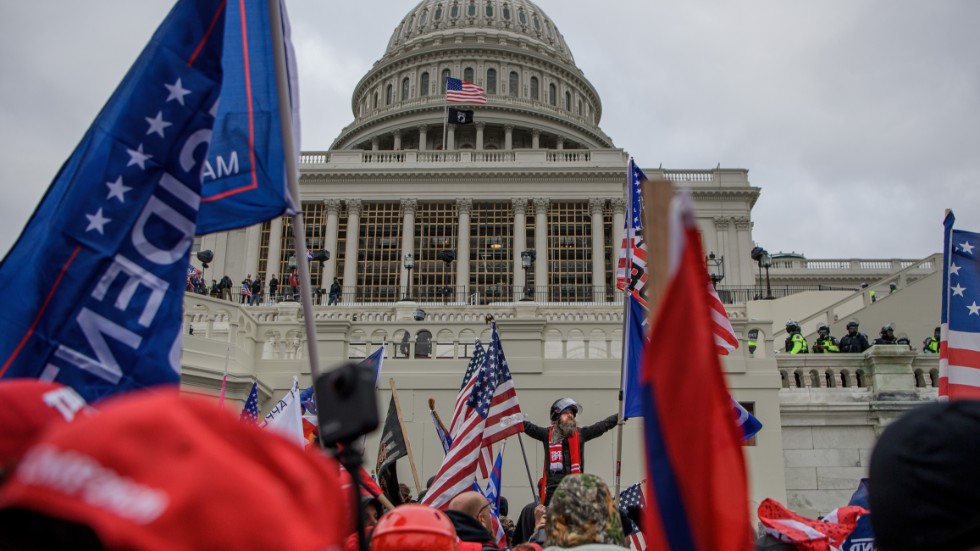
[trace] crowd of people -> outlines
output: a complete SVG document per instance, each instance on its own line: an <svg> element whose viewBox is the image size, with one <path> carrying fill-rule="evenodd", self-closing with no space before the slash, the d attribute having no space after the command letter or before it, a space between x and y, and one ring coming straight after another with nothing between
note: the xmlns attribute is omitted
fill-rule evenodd
<svg viewBox="0 0 980 551"><path fill-rule="evenodd" d="M262 304L264 297L266 302L273 303L287 300L292 301L298 301L300 294L298 274L295 270L281 280L273 273L270 278L267 287L260 278L253 279L251 274L247 274L236 290L232 279L226 275L219 280L212 279L209 287L203 277L203 272L197 268L191 268L188 272L186 284L186 292L209 296L230 301L237 299L240 304L253 306ZM342 285L339 279L335 277L327 292L327 305L336 305L340 303L342 296Z"/></svg>
<svg viewBox="0 0 980 551"><path fill-rule="evenodd" d="M918 350L911 343L910 339L904 334L895 335L895 324L889 323L882 327L878 337L870 342L867 335L859 331L859 322L855 319L851 319L846 325L847 333L838 339L830 335L830 329L824 322L817 325L817 336L811 348L803 334L800 324L793 320L787 321L785 326L787 334L784 345L784 350L790 354L827 353L862 353L874 345L907 345L911 351ZM940 327L936 327L932 336L924 339L922 349L923 353L939 353Z"/></svg>
<svg viewBox="0 0 980 551"><path fill-rule="evenodd" d="M92 408L72 389L45 381L19 379L0 381L0 549L26 550L71 548L83 550L234 549L358 550L360 541L355 514L362 514L365 547L377 551L451 551L499 549L490 502L481 492L465 491L455 496L442 510L418 504L404 485L399 486L401 504L386 509L381 500L353 488L351 479L334 458L317 447L304 449L274 433L239 419L209 399L163 391L141 391L103 400ZM928 404L912 410L888 426L872 452L870 464L870 517L879 551L941 549L954 551L976 549L980 542L980 476L975 466L980 457L980 401L961 400ZM586 436L608 430L608 419L578 428L576 418L582 406L565 397L551 405L552 427L530 430L547 434L548 455L545 459L545 503L531 502L511 524L505 499L495 513L507 531L506 547L516 550L560 550L603 551L628 547L629 532L644 522L642 508L618 509L608 486L600 477L577 469L565 459L582 462ZM791 548L767 535L758 541L758 549ZM352 507L355 490L360 497L360 507Z"/></svg>

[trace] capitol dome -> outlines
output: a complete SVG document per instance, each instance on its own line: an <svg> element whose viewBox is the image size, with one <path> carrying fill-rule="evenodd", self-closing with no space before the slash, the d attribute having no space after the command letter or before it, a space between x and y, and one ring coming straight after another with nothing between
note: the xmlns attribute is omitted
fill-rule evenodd
<svg viewBox="0 0 980 551"><path fill-rule="evenodd" d="M538 6L527 0L424 0L413 8L394 30L383 55L357 85L352 97L353 123L344 128L330 149L399 150L492 149L602 149L614 147L611 139L600 130L601 102L595 89L576 65L569 46L553 22ZM486 90L486 105L448 104L445 99L445 80L448 76L472 82ZM474 125L452 127L452 132L443 132L447 106L475 110Z"/></svg>

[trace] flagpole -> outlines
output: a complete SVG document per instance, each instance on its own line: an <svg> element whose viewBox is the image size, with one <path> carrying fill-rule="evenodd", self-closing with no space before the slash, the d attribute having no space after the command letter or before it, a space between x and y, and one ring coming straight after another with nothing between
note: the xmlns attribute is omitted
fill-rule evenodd
<svg viewBox="0 0 980 551"><path fill-rule="evenodd" d="M626 223L624 227L624 241L626 245L623 299L623 320L620 385L618 395L617 444L616 459L614 465L614 502L618 508L619 505L621 486L621 469L625 402L624 401L625 380L627 373L629 333L630 301L633 288L631 278L633 254L633 240L630 235L633 217L632 172L633 158L628 162L625 192L626 196Z"/></svg>
<svg viewBox="0 0 980 551"><path fill-rule="evenodd" d="M283 23L279 0L268 0L279 104L279 114L281 123L285 169L289 194L296 203L298 211L292 218L294 241L300 282L300 293L307 339L307 347L312 380L316 382L320 377L319 356L316 341L316 335L309 268L305 238L305 226L303 218L298 181L298 154L295 150L292 128L292 118L282 25Z"/></svg>
<svg viewBox="0 0 980 551"><path fill-rule="evenodd" d="M444 108L444 113L443 122L444 130L442 144L442 148L443 152L447 152L447 145L448 127L447 123L448 119L448 100Z"/></svg>
<svg viewBox="0 0 980 551"><path fill-rule="evenodd" d="M402 435L404 439L416 489L416 494L421 493L421 486L409 440L402 417L394 379L389 377L389 383L395 408L396 414Z"/></svg>
<svg viewBox="0 0 980 551"><path fill-rule="evenodd" d="M530 471L525 449L522 438L522 433L517 433L518 439L521 449L525 467L533 500L535 504L539 504L539 497L538 492L535 491L535 485Z"/></svg>

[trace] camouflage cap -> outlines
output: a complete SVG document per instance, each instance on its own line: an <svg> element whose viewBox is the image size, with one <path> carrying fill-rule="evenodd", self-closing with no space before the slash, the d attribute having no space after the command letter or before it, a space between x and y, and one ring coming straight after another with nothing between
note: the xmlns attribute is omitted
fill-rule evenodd
<svg viewBox="0 0 980 551"><path fill-rule="evenodd" d="M589 543L624 545L625 537L618 511L614 503L608 487L602 479L592 474L567 475L556 489L548 510L545 529L547 546L573 547Z"/></svg>

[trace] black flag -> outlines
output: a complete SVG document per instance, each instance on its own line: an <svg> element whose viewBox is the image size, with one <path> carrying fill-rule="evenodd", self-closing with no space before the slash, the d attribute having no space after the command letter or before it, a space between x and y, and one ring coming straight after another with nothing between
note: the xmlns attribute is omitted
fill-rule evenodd
<svg viewBox="0 0 980 551"><path fill-rule="evenodd" d="M376 469L378 480L386 496L396 505L401 503L397 478L396 464L397 460L408 455L406 443L397 414L394 397L392 396L379 445Z"/></svg>
<svg viewBox="0 0 980 551"><path fill-rule="evenodd" d="M463 110L452 108L448 108L448 122L451 124L472 124L474 111L470 110Z"/></svg>

